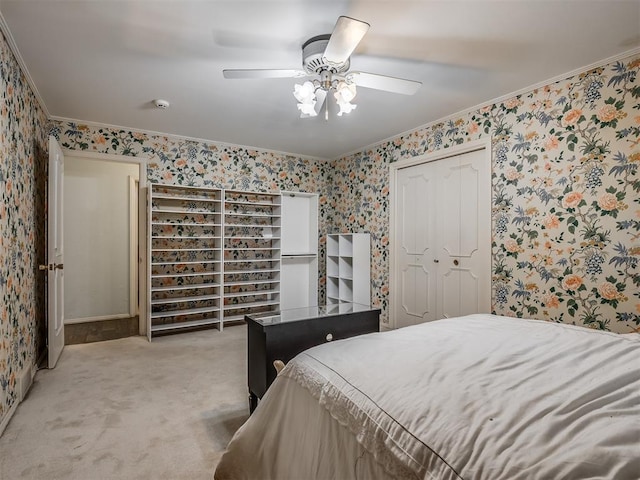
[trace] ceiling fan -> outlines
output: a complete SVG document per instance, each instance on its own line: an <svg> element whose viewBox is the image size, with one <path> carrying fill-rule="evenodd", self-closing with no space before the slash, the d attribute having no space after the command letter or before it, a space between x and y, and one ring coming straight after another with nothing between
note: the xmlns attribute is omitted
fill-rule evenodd
<svg viewBox="0 0 640 480"><path fill-rule="evenodd" d="M351 103L356 94L356 87L361 87L380 90L412 96L422 86L421 82L366 72L350 72L350 57L353 52L370 27L368 23L345 16L339 16L332 33L315 36L306 41L302 46L302 70L292 69L226 69L222 71L225 79L296 78L313 77L302 84L296 84L294 92L302 118L317 116L325 105L325 118L328 118L328 108L327 95L332 89L337 103L340 108L338 115L351 112L357 106Z"/></svg>

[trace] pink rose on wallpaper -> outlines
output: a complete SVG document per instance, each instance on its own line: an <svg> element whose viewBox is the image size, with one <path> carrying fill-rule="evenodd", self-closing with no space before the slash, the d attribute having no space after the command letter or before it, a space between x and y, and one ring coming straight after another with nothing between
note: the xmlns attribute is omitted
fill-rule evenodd
<svg viewBox="0 0 640 480"><path fill-rule="evenodd" d="M579 119L582 115L582 110L578 109L571 109L564 115L562 123L566 126L574 125Z"/></svg>
<svg viewBox="0 0 640 480"><path fill-rule="evenodd" d="M567 194L563 199L562 204L564 208L573 208L577 207L582 200L583 196L580 192L576 192L572 191Z"/></svg>
<svg viewBox="0 0 640 480"><path fill-rule="evenodd" d="M570 291L574 291L578 289L583 283L582 277L578 275L574 274L570 274L563 279L562 283L562 287L566 290Z"/></svg>
<svg viewBox="0 0 640 480"><path fill-rule="evenodd" d="M543 226L544 224L545 228L550 229L557 228L559 225L559 221L558 217L553 214L546 215L543 221Z"/></svg>
<svg viewBox="0 0 640 480"><path fill-rule="evenodd" d="M605 105L599 109L597 113L597 118L602 122L609 122L615 119L617 115L617 109L612 105Z"/></svg>
<svg viewBox="0 0 640 480"><path fill-rule="evenodd" d="M603 210L608 211L612 211L617 209L618 203L616 196L610 193L603 193L599 198L597 203L599 207Z"/></svg>
<svg viewBox="0 0 640 480"><path fill-rule="evenodd" d="M615 285L609 282L604 282L598 289L599 294L605 299L609 300L613 300L618 299L619 293Z"/></svg>
<svg viewBox="0 0 640 480"><path fill-rule="evenodd" d="M471 122L468 126L467 130L469 134L473 134L477 132L479 128L477 123L473 122Z"/></svg>
<svg viewBox="0 0 640 480"><path fill-rule="evenodd" d="M507 251L512 253L521 252L522 250L520 246L518 244L516 240L512 239L509 239L505 241L504 246Z"/></svg>
<svg viewBox="0 0 640 480"><path fill-rule="evenodd" d="M504 103L504 104L507 109L512 109L517 107L522 104L520 100L517 98L513 98L508 100Z"/></svg>
<svg viewBox="0 0 640 480"><path fill-rule="evenodd" d="M543 295L542 301L545 306L545 307L552 308L557 308L559 305L559 300L557 296L553 294L550 293L544 296Z"/></svg>
<svg viewBox="0 0 640 480"><path fill-rule="evenodd" d="M520 175L516 168L512 167L509 167L505 172L505 176L507 180L512 181L517 179L520 178Z"/></svg>
<svg viewBox="0 0 640 480"><path fill-rule="evenodd" d="M543 147L547 150L552 150L558 148L559 144L559 140L558 139L555 135L550 135L547 139Z"/></svg>

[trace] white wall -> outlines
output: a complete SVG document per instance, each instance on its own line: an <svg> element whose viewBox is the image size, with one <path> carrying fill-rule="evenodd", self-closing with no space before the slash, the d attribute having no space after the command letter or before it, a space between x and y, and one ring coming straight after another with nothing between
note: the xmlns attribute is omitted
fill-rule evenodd
<svg viewBox="0 0 640 480"><path fill-rule="evenodd" d="M64 293L65 321L97 317L105 317L129 314L129 253L130 243L129 194L129 176L139 179L139 165L115 162L99 161L77 157L66 157L65 161L64 194L65 289Z"/></svg>

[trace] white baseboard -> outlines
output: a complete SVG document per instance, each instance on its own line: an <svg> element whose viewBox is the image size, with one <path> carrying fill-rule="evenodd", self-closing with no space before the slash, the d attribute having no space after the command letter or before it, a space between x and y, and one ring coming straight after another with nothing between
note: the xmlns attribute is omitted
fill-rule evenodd
<svg viewBox="0 0 640 480"><path fill-rule="evenodd" d="M0 423L0 435L1 437L6 427L17 409L18 405L23 401L32 385L38 367L34 365L30 365L23 369L16 382L17 399L16 401L7 412Z"/></svg>
<svg viewBox="0 0 640 480"><path fill-rule="evenodd" d="M20 401L21 403L24 399L33 382L34 374L34 368L30 365L23 369L22 373L18 376L18 380L16 383L18 394L19 403Z"/></svg>
<svg viewBox="0 0 640 480"><path fill-rule="evenodd" d="M17 400L7 412L2 420L0 424L0 435L1 437L5 429L15 412L20 402L18 401Z"/></svg>

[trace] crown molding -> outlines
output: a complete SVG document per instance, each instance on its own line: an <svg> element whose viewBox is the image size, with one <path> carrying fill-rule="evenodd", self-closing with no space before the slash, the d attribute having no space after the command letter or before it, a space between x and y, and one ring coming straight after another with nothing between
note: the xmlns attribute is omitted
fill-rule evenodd
<svg viewBox="0 0 640 480"><path fill-rule="evenodd" d="M423 129L427 129L433 125L455 119L488 106L505 101L511 98L532 92L532 91L570 78L590 70L630 57L640 54L640 47L636 47L632 49L598 61L593 63L553 77L493 99L435 120L411 129L402 132L382 140L342 155L333 160L338 160L344 158L373 149L378 146Z"/></svg>
<svg viewBox="0 0 640 480"><path fill-rule="evenodd" d="M142 129L118 125L109 124L93 121L82 120L57 116L49 116L50 120L75 123L82 125L87 125L100 128L101 127L112 129L125 130L133 132L137 132L153 136L169 137L180 140L191 141L208 144L214 144L221 147L240 148L247 150L253 150L265 153L288 157L292 157L314 161L328 161L332 159L320 157L316 157L289 152L267 149L263 147L257 147L253 146L236 144L214 140L175 134Z"/></svg>
<svg viewBox="0 0 640 480"><path fill-rule="evenodd" d="M13 37L4 17L0 10L0 31L3 35L20 69L25 77L30 88L40 106L48 119L51 117L44 101L33 80L21 55L14 38Z"/></svg>

